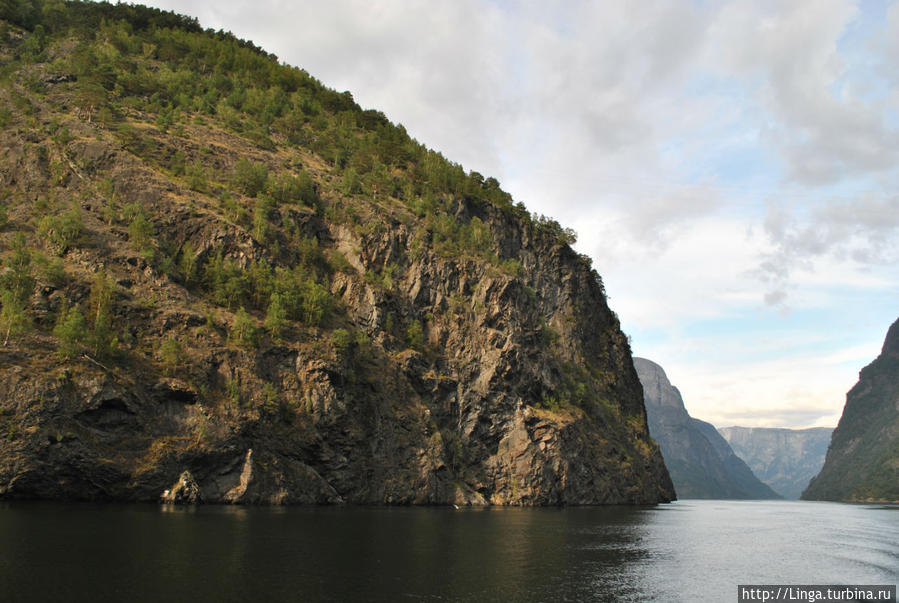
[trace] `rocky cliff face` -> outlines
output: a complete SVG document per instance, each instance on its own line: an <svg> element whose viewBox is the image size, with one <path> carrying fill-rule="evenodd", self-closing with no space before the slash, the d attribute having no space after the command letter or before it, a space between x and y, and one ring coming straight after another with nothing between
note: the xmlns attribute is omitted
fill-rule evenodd
<svg viewBox="0 0 899 603"><path fill-rule="evenodd" d="M784 497L790 499L798 499L813 477L817 475L823 465L833 428L787 429L765 428L727 427L718 430L734 451L750 468L758 478Z"/></svg>
<svg viewBox="0 0 899 603"><path fill-rule="evenodd" d="M862 501L899 502L899 319L889 329L880 355L860 372L858 383L848 392L843 414L832 436L823 467L801 496L806 500Z"/></svg>
<svg viewBox="0 0 899 603"><path fill-rule="evenodd" d="M89 23L79 39L63 26L52 37L13 27L4 30L8 76L0 93L14 110L4 116L0 140L6 219L0 234L6 283L26 283L2 303L12 311L20 294L28 303L0 355L0 497L229 503L556 504L650 503L671 500L675 494L657 446L649 435L640 387L627 343L594 270L566 244L557 224L531 218L489 179L469 174L410 140L400 128L248 46L187 25L149 27L168 15L131 8L87 5L69 7L73 28ZM105 72L80 61L91 54L116 57ZM142 17L123 26L116 16L137 10ZM215 98L240 87L241 99ZM109 11L100 25L88 11ZM265 111L247 109L261 97ZM29 39L40 53L26 56ZM231 74L226 65L251 65ZM75 237L62 237L75 222Z"/></svg>
<svg viewBox="0 0 899 603"><path fill-rule="evenodd" d="M635 358L634 363L643 387L650 432L659 444L679 498L748 499L780 498L777 494L759 480L742 460L736 456L728 444L711 424L692 418L686 410L680 393L669 381L662 367L647 359Z"/></svg>

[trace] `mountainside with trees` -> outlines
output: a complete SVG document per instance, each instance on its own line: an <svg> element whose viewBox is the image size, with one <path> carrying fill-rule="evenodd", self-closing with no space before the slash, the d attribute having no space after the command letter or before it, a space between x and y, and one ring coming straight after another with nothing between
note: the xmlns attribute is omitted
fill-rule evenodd
<svg viewBox="0 0 899 603"><path fill-rule="evenodd" d="M202 29L195 19L139 6L45 0L7 0L0 4L0 423L0 498L199 501L241 503L544 504L651 503L673 499L673 487L650 433L629 346L588 258L573 252L574 232L515 203L496 180L465 169L423 146L378 111L359 108L349 92L339 93L232 34Z"/></svg>
<svg viewBox="0 0 899 603"><path fill-rule="evenodd" d="M889 327L880 356L860 371L858 383L848 392L841 418L832 436L823 467L801 495L806 500L899 502L899 318Z"/></svg>

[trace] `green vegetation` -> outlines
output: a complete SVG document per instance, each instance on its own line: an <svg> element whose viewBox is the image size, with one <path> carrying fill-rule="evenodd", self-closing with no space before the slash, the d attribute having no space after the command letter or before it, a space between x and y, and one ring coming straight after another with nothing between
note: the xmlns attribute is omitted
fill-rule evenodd
<svg viewBox="0 0 899 603"><path fill-rule="evenodd" d="M11 298L20 304L25 305L34 287L34 279L32 275L32 254L26 245L24 235L20 232L15 234L13 241L13 254L5 263L8 269L0 278L0 287L11 294Z"/></svg>
<svg viewBox="0 0 899 603"><path fill-rule="evenodd" d="M0 329L3 333L3 346L7 345L11 335L17 335L28 331L31 326L31 319L26 310L26 306L20 301L16 297L12 291L4 289L0 291L0 303L2 303L2 308L0 308Z"/></svg>
<svg viewBox="0 0 899 603"><path fill-rule="evenodd" d="M168 337L161 344L159 352L160 359L164 365L167 373L171 374L186 361L186 354L180 341L173 337Z"/></svg>
<svg viewBox="0 0 899 603"><path fill-rule="evenodd" d="M0 7L0 129L3 188L0 195L0 332L7 356L32 359L23 368L54 397L61 383L104 378L123 386L147 434L88 438L64 436L58 448L113 464L102 475L121 475L144 488L140 470L180 466L187 459L220 458L206 453L265 434L276 446L262 446L254 462L263 483L276 483L279 470L293 488L294 470L277 449L312 450L325 441L337 457L361 458L358 446L381 450L372 469L384 458L412 458L392 450L427 448L433 468L451 467L454 479L483 478L479 463L492 455L460 428L495 408L522 401L541 406L548 423L572 421L571 435L613 472L631 462L639 448L627 434L644 429L619 412L619 393L626 402L632 392L592 366L617 367L628 352L615 320L592 295L577 298L578 290L603 286L580 268L590 264L561 246L575 242L574 232L515 203L495 179L470 172L417 142L377 110L363 110L348 92L339 93L229 33L201 29L194 19L140 6L51 0L5 0ZM30 440L21 450L42 450L48 433L31 430L37 404L19 404L7 437ZM170 418L158 421L161 395L187 407L174 435ZM39 421L64 426L76 409L56 403ZM514 498L527 488L516 479L508 492L483 493L487 500ZM591 440L590 422L615 432L606 443ZM480 496L480 488L460 483L459 492ZM80 480L85 487L106 482L101 478Z"/></svg>
<svg viewBox="0 0 899 603"><path fill-rule="evenodd" d="M90 292L89 305L90 311L89 318L92 323L92 329L89 340L92 351L96 357L103 358L113 355L118 347L118 338L112 323L113 298L115 294L114 285L104 272L99 272L95 275Z"/></svg>
<svg viewBox="0 0 899 603"><path fill-rule="evenodd" d="M249 197L256 197L259 193L264 191L268 180L268 169L264 164L258 163L252 163L245 158L241 158L235 166L233 180L233 184L236 190Z"/></svg>
<svg viewBox="0 0 899 603"><path fill-rule="evenodd" d="M287 309L283 303L281 295L274 291L270 298L270 302L266 312L266 316L264 324L266 329L275 340L279 339L287 323Z"/></svg>
<svg viewBox="0 0 899 603"><path fill-rule="evenodd" d="M240 346L248 348L255 348L258 342L258 332L251 318L242 306L237 312L231 325L229 336L230 340Z"/></svg>
<svg viewBox="0 0 899 603"><path fill-rule="evenodd" d="M155 229L152 223L147 217L143 207L137 203L133 203L125 208L125 219L129 222L128 229L128 235L129 241L134 249L140 252L145 253L152 252L153 246L153 238L155 234Z"/></svg>
<svg viewBox="0 0 899 603"><path fill-rule="evenodd" d="M39 223L38 231L41 238L47 242L55 253L59 255L65 254L68 249L79 242L83 231L83 224L80 207L74 201L70 208L61 214L45 216Z"/></svg>
<svg viewBox="0 0 899 603"><path fill-rule="evenodd" d="M46 137L26 150L41 169L45 193L33 203L34 234L55 258L30 250L21 231L4 261L2 322L8 339L32 328L48 329L46 319L37 321L27 302L37 280L63 290L64 308L49 314L63 356L84 351L97 358L113 359L122 348L135 349L141 342L115 328L115 304L121 302L105 269L88 284L67 258L71 249L105 248L110 240L85 228L86 219L100 219L146 261L147 268L176 281L204 304L229 310L225 333L231 342L243 347L260 346L262 333L279 342L287 333L302 339L317 329L328 331L339 356L347 357L362 345L331 288L337 274L356 275L346 255L330 245L324 252L308 215L348 226L361 241L388 235L388 216L411 228L408 247L412 261L428 256L450 261L487 263L491 274L521 277L520 259L500 255L495 218L507 214L561 245L575 242L574 232L543 216L532 216L501 189L498 180L466 170L412 139L401 125L392 125L380 111L362 110L349 93L330 90L302 70L280 64L275 57L228 33L200 29L197 20L147 7L48 0L12 0L0 6L0 18L23 40L4 66L2 87L11 102L0 113L2 127L28 128ZM238 230L213 238L214 248L200 247L199 236L169 235L186 214L173 215L162 191L158 201L137 200L97 158L79 157L72 149L90 139L116 142L142 164L187 188L189 216L217 214ZM433 314L424 321L387 318L388 344L424 351ZM368 269L365 280L387 295L396 295L408 264L403 260ZM223 130L248 142L254 150L235 157L220 136L214 144L196 143L205 134ZM9 228L11 214L25 199L7 196L0 212L0 228ZM158 349L163 364L171 371L178 339L165 339ZM57 89L40 83L34 71L62 74ZM474 308L458 294L450 302L452 317ZM155 291L138 296L145 308L156 308L159 299ZM552 346L559 336L545 325L540 331L544 345ZM583 397L565 387L558 400L581 402ZM74 295L89 284L89 300ZM255 247L248 253L246 234ZM41 110L51 118L40 122Z"/></svg>
<svg viewBox="0 0 899 603"><path fill-rule="evenodd" d="M36 268L37 276L50 285L57 288L64 286L66 279L65 269L62 260L57 257L50 258L36 251L33 256L33 261Z"/></svg>
<svg viewBox="0 0 899 603"><path fill-rule="evenodd" d="M68 309L63 309L59 314L56 325L53 330L53 333L59 340L57 352L61 357L66 359L74 357L82 351L83 345L86 341L88 333L84 317L77 307L73 307Z"/></svg>
<svg viewBox="0 0 899 603"><path fill-rule="evenodd" d="M14 235L12 255L5 262L7 269L0 278L0 329L3 334L3 346L7 345L10 337L27 332L32 324L31 318L27 312L28 300L34 288L35 280L32 275L32 254L26 246L24 237L21 232Z"/></svg>
<svg viewBox="0 0 899 603"><path fill-rule="evenodd" d="M420 322L413 319L409 324L406 331L406 343L409 348L418 351L423 351L425 342L424 331Z"/></svg>
<svg viewBox="0 0 899 603"><path fill-rule="evenodd" d="M844 409L838 425L833 433L824 466L800 497L806 500L860 501L899 502L899 414L895 405L899 397L899 318L889 328L880 356L860 371L858 383L848 392Z"/></svg>

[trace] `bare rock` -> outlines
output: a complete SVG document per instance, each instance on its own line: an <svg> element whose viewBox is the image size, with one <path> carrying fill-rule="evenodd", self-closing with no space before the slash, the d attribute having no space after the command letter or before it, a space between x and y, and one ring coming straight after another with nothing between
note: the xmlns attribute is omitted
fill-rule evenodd
<svg viewBox="0 0 899 603"><path fill-rule="evenodd" d="M172 487L164 491L160 497L161 502L172 504L194 504L202 502L202 498L200 488L190 471L185 470L181 474L178 479Z"/></svg>

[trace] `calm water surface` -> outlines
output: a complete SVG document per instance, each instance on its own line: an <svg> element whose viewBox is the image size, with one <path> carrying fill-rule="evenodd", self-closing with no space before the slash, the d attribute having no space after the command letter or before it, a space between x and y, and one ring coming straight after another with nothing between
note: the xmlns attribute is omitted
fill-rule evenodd
<svg viewBox="0 0 899 603"><path fill-rule="evenodd" d="M0 505L0 601L401 601L735 601L737 583L827 584L832 583L895 584L899 579L899 507L788 502L682 501L648 508L486 509L416 508L267 508L62 505L46 503Z"/></svg>

